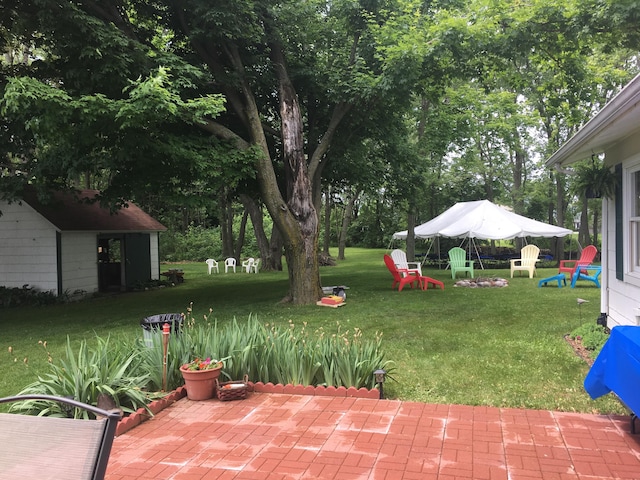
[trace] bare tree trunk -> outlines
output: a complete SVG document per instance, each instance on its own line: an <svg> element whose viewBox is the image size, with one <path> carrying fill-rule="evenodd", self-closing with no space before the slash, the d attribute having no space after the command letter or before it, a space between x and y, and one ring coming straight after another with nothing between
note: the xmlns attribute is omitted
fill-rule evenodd
<svg viewBox="0 0 640 480"><path fill-rule="evenodd" d="M339 237L339 245L338 260L345 260L345 255L347 232L353 217L354 206L361 192L359 191L353 195L349 198L346 205Z"/></svg>
<svg viewBox="0 0 640 480"><path fill-rule="evenodd" d="M555 177L556 191L556 207L557 225L562 226L564 225L565 207L564 175L556 171ZM560 260L564 259L564 237L560 238L556 238L554 256L558 264Z"/></svg>
<svg viewBox="0 0 640 480"><path fill-rule="evenodd" d="M332 200L331 192L331 188L327 187L325 194L325 206L324 229L324 236L323 253L329 256L330 252L331 224Z"/></svg>
<svg viewBox="0 0 640 480"><path fill-rule="evenodd" d="M586 197L582 197L582 202L580 218L579 239L581 245L585 246L591 244L588 221L589 221L588 214L588 200Z"/></svg>
<svg viewBox="0 0 640 480"><path fill-rule="evenodd" d="M249 215L251 219L256 240L259 251L260 251L261 265L261 270L273 270L274 268L269 241L264 230L263 213L260 207L252 198L247 195L241 194L239 198ZM280 264L279 270L281 270L281 252L278 256Z"/></svg>
<svg viewBox="0 0 640 480"><path fill-rule="evenodd" d="M238 236L234 253L234 258L240 260L244 243L245 238L246 226L248 215L248 211L245 209L242 216L240 228Z"/></svg>
<svg viewBox="0 0 640 480"><path fill-rule="evenodd" d="M287 187L288 199L286 208L290 215L285 218L280 217L281 223L274 218L280 229L283 237L289 275L289 294L287 299L296 304L306 304L315 303L322 295L318 257L318 216L313 204L313 194L304 152L303 129L303 122L296 92L289 78L285 65L285 60L279 45L270 45L272 58L279 84L279 97L282 138L283 160L289 181Z"/></svg>
<svg viewBox="0 0 640 480"><path fill-rule="evenodd" d="M233 257L234 253L233 224L233 213L231 203L228 199L226 190L219 195L220 213L221 211L220 226L222 249L222 254L224 258Z"/></svg>
<svg viewBox="0 0 640 480"><path fill-rule="evenodd" d="M415 207L411 203L407 217L407 223L408 225L406 243L406 254L409 261L415 261L415 226L416 222Z"/></svg>

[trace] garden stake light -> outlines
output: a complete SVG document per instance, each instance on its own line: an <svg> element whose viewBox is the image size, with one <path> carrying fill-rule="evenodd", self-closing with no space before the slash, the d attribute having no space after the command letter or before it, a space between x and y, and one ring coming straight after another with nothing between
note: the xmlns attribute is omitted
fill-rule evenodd
<svg viewBox="0 0 640 480"><path fill-rule="evenodd" d="M588 303L588 301L578 297L577 302L579 309L579 314L580 320L582 323L581 306L584 303Z"/></svg>
<svg viewBox="0 0 640 480"><path fill-rule="evenodd" d="M380 399L384 399L383 386L384 383L386 378L386 371L382 369L379 369L375 371L374 370L373 374L375 378L375 381L378 385L380 393Z"/></svg>

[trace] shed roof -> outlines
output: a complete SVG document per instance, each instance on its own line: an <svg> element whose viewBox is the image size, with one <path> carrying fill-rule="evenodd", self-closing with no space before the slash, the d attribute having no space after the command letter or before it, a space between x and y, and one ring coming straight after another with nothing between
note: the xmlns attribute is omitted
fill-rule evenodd
<svg viewBox="0 0 640 480"><path fill-rule="evenodd" d="M128 207L122 208L112 213L109 209L101 206L99 202L95 201L100 191L95 190L79 190L76 195L60 192L54 192L49 202L45 203L39 200L34 190L30 189L24 192L23 201L29 205L61 231L92 231L109 232L164 231L168 229L130 201Z"/></svg>

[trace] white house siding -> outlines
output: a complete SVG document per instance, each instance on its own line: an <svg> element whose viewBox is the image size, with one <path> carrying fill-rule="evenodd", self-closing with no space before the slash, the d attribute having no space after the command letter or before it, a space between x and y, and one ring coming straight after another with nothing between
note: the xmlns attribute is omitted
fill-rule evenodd
<svg viewBox="0 0 640 480"><path fill-rule="evenodd" d="M9 204L0 201L0 210L2 214L0 218L0 285L11 288L27 285L37 288L43 291L52 291L58 293L56 245L56 230L53 225L46 220L28 205L15 203Z"/></svg>
<svg viewBox="0 0 640 480"><path fill-rule="evenodd" d="M610 167L622 162L623 172L623 193L625 205L623 209L623 220L624 278L622 282L616 278L616 224L615 201L606 199L603 204L603 223L607 222L603 242L602 263L607 269L603 274L602 291L601 296L603 312L607 313L607 324L609 328L619 325L640 325L640 278L629 274L629 269L631 245L631 236L629 230L629 203L631 199L625 183L625 169L639 162L640 142L640 135L634 135L617 143L614 148L610 148L606 153L606 162Z"/></svg>
<svg viewBox="0 0 640 480"><path fill-rule="evenodd" d="M159 251L159 234L156 232L150 232L150 252L151 274L151 280L159 280L160 276Z"/></svg>
<svg viewBox="0 0 640 480"><path fill-rule="evenodd" d="M95 232L62 232L61 237L62 283L63 293L71 295L91 293L98 291L97 248L97 238Z"/></svg>
<svg viewBox="0 0 640 480"><path fill-rule="evenodd" d="M640 289L627 283L618 281L614 278L608 292L609 309L608 314L608 327L611 328L618 325L640 325L639 319L640 311Z"/></svg>

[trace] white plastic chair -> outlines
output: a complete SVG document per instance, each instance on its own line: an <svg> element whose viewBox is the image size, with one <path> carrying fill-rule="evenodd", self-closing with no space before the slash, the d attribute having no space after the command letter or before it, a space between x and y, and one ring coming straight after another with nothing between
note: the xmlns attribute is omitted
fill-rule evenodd
<svg viewBox="0 0 640 480"><path fill-rule="evenodd" d="M218 262L214 259L210 258L206 260L206 264L208 265L208 274L211 274L214 269L216 273L219 273L219 269Z"/></svg>
<svg viewBox="0 0 640 480"><path fill-rule="evenodd" d="M248 273L250 273L252 269L255 260L251 257L242 262L242 268Z"/></svg>
<svg viewBox="0 0 640 480"><path fill-rule="evenodd" d="M231 257L230 257L225 260L225 273L227 273L230 268L232 268L234 273L236 273L236 262L235 258Z"/></svg>
<svg viewBox="0 0 640 480"><path fill-rule="evenodd" d="M260 260L259 258L257 259L255 259L250 269L251 270L255 273L257 274L259 270L259 266Z"/></svg>
<svg viewBox="0 0 640 480"><path fill-rule="evenodd" d="M418 262L407 262L406 253L402 250L396 249L391 252L391 256L396 266L400 270L406 270L409 274L416 273L420 276L422 276L421 268L421 264Z"/></svg>

